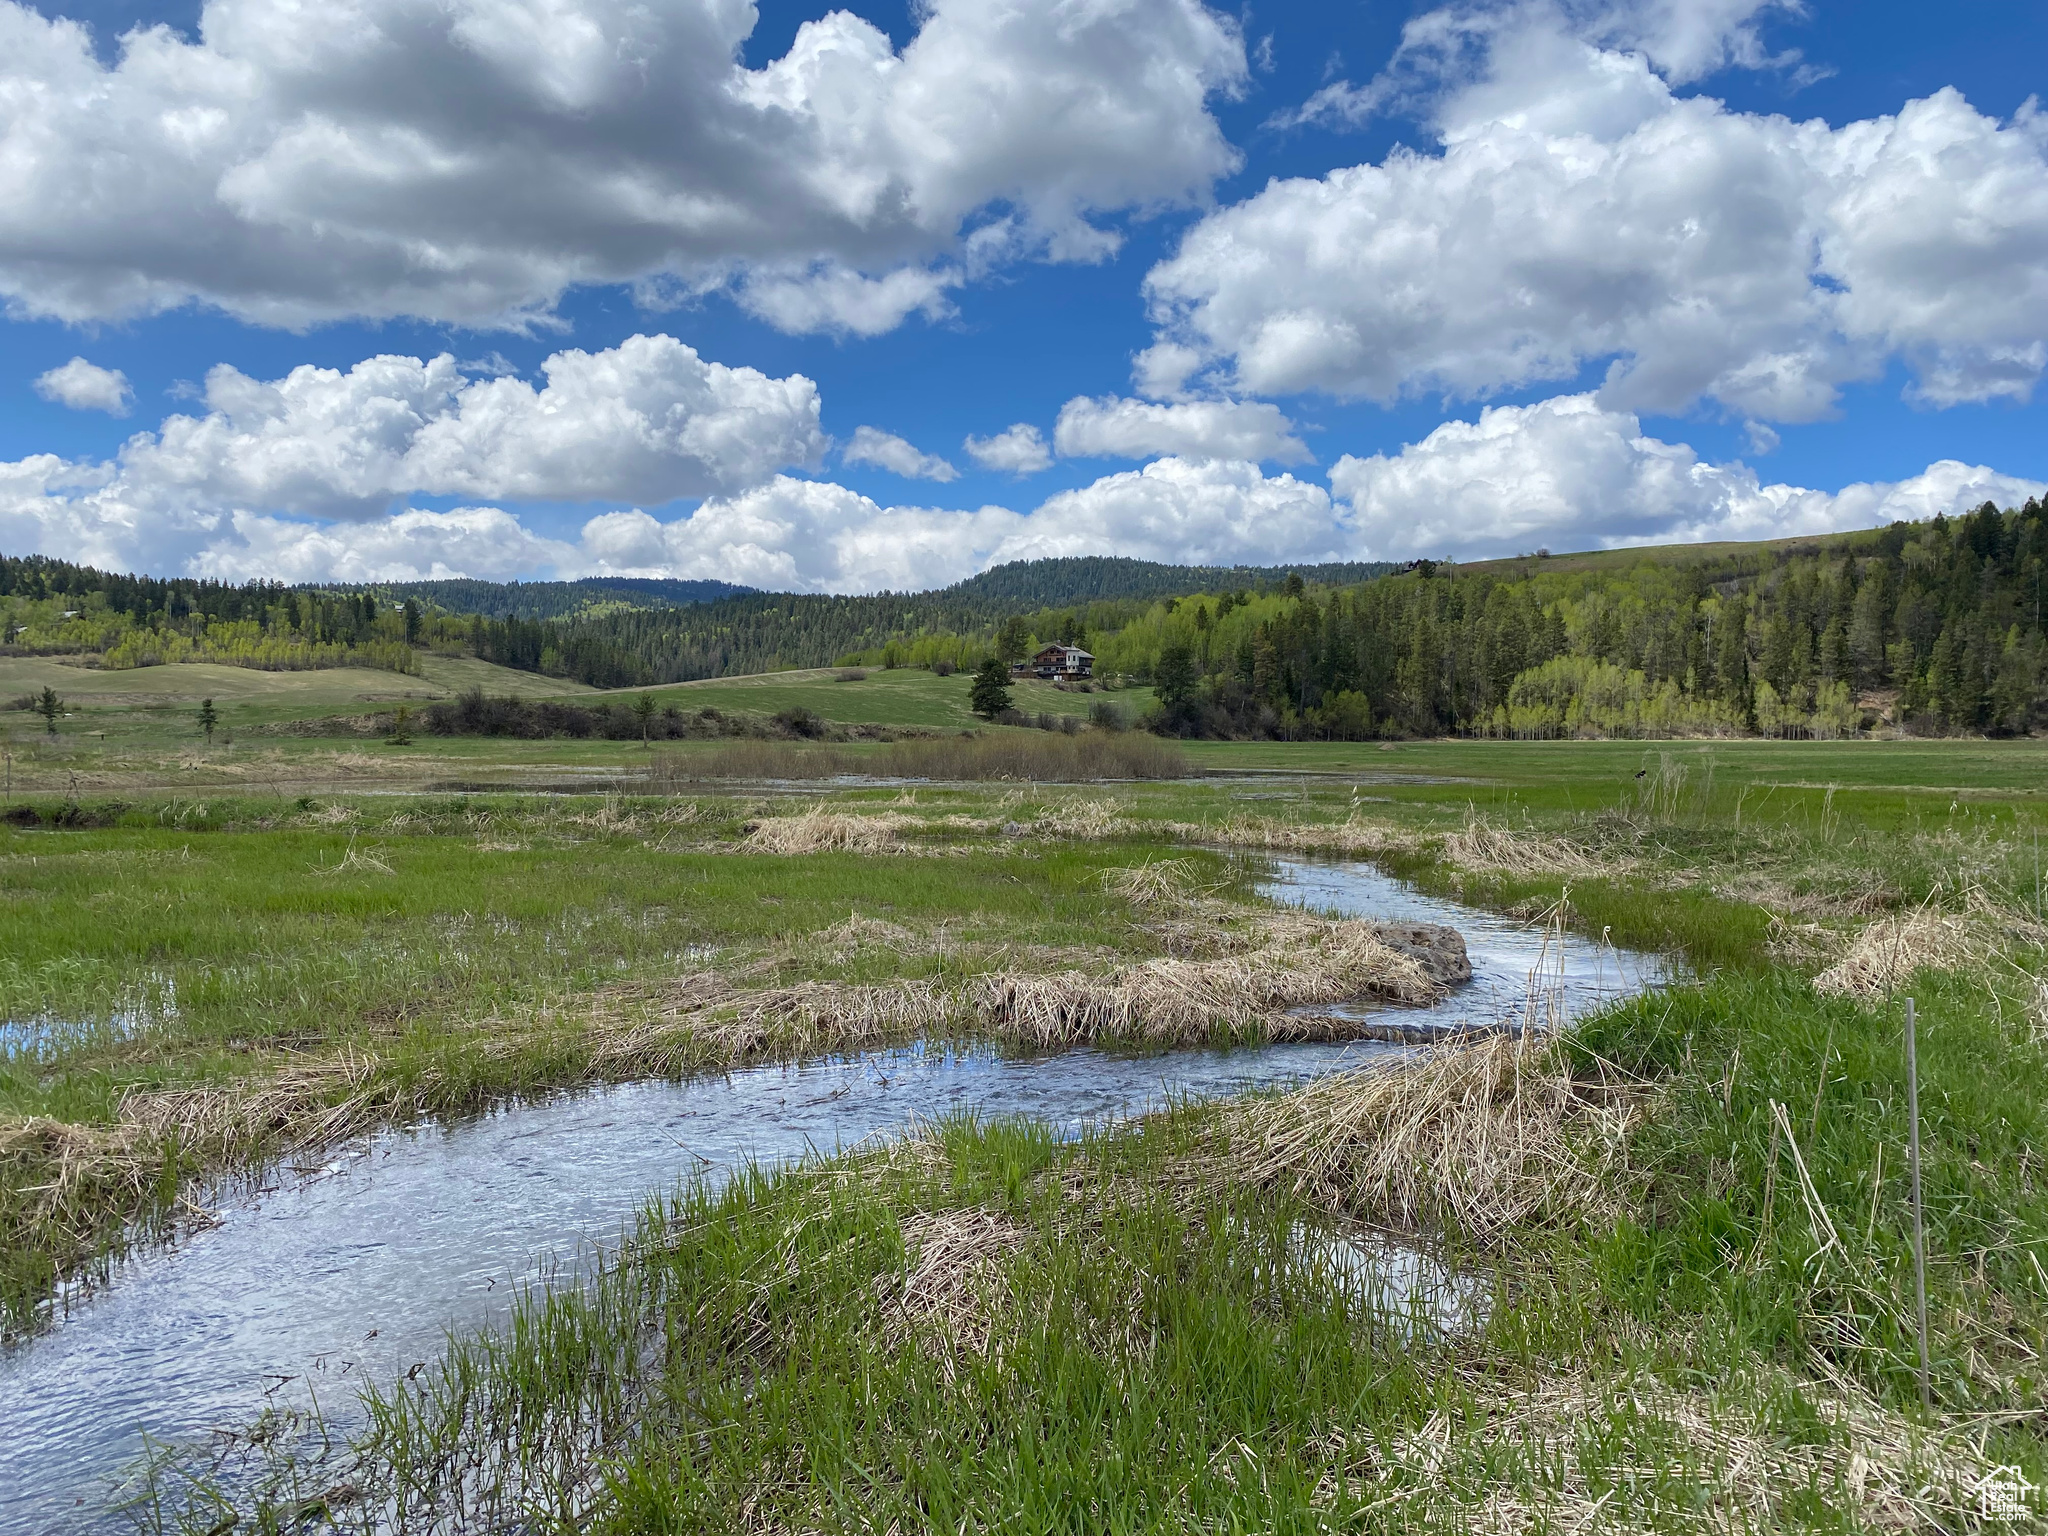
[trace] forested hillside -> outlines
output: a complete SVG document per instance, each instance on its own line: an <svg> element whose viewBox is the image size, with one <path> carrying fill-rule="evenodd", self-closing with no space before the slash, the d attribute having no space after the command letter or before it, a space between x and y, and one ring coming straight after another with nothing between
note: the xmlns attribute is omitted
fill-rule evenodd
<svg viewBox="0 0 2048 1536"><path fill-rule="evenodd" d="M1355 584L1400 568L1394 562L1344 562L1292 567L1214 567L1170 565L1118 557L1070 557L1011 562L946 588L943 594L965 603L1003 605L1003 614L1058 608L1104 600L1150 600L1201 592L1219 592L1279 585L1296 573L1309 582L1335 586Z"/></svg>
<svg viewBox="0 0 2048 1536"><path fill-rule="evenodd" d="M674 608L713 601L750 592L750 588L716 580L679 580L617 577L567 581L507 582L461 579L328 586L320 590L353 596L366 593L386 603L401 604L406 600L453 615L483 615L490 618L559 619L609 607Z"/></svg>
<svg viewBox="0 0 2048 1536"><path fill-rule="evenodd" d="M431 626L419 605L389 607L365 595L346 596L296 592L274 583L231 584L186 578L164 579L107 573L38 556L0 557L0 655L92 656L102 668L122 669L178 662L212 662L274 670L301 670L350 665L415 672L415 646Z"/></svg>
<svg viewBox="0 0 2048 1536"><path fill-rule="evenodd" d="M1164 704L1163 728L1186 734L1297 736L1484 734L1525 738L1758 733L1786 737L1839 737L1883 721L1915 732L2014 734L2048 726L2048 639L2043 630L2043 562L2048 553L2048 516L2035 501L2015 510L1986 505L1965 517L1892 527L1820 543L1690 557L1679 547L1592 569L1547 572L1541 559L1470 575L1430 564L1349 590L1306 591L1292 601L1207 599L1161 608L1096 647L1115 666L1150 678Z"/></svg>
<svg viewBox="0 0 2048 1536"><path fill-rule="evenodd" d="M1051 639L1114 631L1136 621L1160 597L1242 588L1265 589L1288 579L1287 568L1178 567L1120 558L1091 557L1013 563L932 593L845 596L751 593L674 609L608 607L552 626L513 621L476 627L473 644L486 660L565 675L602 687L632 686L827 664L863 656L879 665L960 663L986 653L1006 624L1013 636L1044 632ZM1353 583L1396 568L1385 562L1303 567L1308 577Z"/></svg>

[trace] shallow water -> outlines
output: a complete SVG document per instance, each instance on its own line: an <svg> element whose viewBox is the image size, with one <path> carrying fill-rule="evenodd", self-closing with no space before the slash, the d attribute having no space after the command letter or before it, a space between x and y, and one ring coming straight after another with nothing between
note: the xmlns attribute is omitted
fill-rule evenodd
<svg viewBox="0 0 2048 1536"><path fill-rule="evenodd" d="M1040 1059L1004 1058L988 1051L919 1047L678 1083L642 1083L551 1097L463 1120L388 1131L341 1148L315 1167L282 1171L267 1188L221 1202L217 1225L120 1265L106 1290L81 1302L50 1331L0 1353L0 1532L54 1532L118 1526L106 1499L151 1438L185 1440L313 1392L331 1425L351 1423L356 1382L386 1378L437 1356L446 1336L501 1318L523 1285L616 1240L651 1193L685 1176L833 1150L951 1112L1034 1117L1069 1130L1158 1107L1172 1094L1215 1096L1307 1078L1399 1053L1403 1047L1364 1043L1289 1045L1130 1058L1083 1050ZM1572 939L1560 948L1513 921L1421 894L1363 864L1280 861L1270 894L1325 911L1456 926L1467 940L1475 981L1432 1008L1399 1010L1404 1022L1514 1021L1524 1014L1538 967L1564 1015L1662 980L1664 962Z"/></svg>

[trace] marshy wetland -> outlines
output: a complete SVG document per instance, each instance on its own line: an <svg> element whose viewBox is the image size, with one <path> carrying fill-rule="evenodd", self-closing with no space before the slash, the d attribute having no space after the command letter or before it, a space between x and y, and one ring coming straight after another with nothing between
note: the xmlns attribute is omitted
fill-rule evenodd
<svg viewBox="0 0 2048 1536"><path fill-rule="evenodd" d="M258 777L170 794L103 762L80 793L32 792L0 836L5 941L0 1214L10 1332L0 1378L19 1528L598 1529L1762 1529L1965 1528L1996 1465L2048 1482L2040 1406L2048 1285L2042 891L2036 851L2048 754L2029 744L1429 744L1294 756L1320 773L1274 774L1257 747L1189 754L1211 777L1069 785L917 784L774 791L683 772L659 794L424 793L411 762L326 792L269 794ZM1919 1002L1933 1409L1918 1406L1898 999ZM635 767L630 747L554 744L548 772ZM1445 921L1462 934L1472 983L1413 934Z"/></svg>

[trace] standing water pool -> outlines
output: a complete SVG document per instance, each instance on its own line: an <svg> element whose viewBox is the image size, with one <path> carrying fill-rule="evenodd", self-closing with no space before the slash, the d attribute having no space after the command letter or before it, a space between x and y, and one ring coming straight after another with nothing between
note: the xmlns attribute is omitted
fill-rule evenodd
<svg viewBox="0 0 2048 1536"><path fill-rule="evenodd" d="M679 1082L638 1083L523 1102L458 1122L433 1122L382 1132L332 1150L316 1165L282 1170L261 1190L223 1199L214 1225L119 1265L108 1286L50 1329L0 1352L0 1533L122 1528L109 1503L150 1440L175 1442L248 1421L267 1406L316 1399L331 1427L354 1424L356 1386L435 1360L447 1336L503 1318L525 1284L574 1269L625 1231L650 1194L685 1177L835 1150L954 1112L1039 1119L1069 1131L1161 1107L1170 1095L1221 1096L1311 1078L1403 1052L1402 1046L1357 1041L1126 1057L1083 1049L1031 1060L932 1044ZM1570 938L1420 893L1367 865L1284 860L1265 889L1277 899L1350 916L1452 925L1464 935L1475 979L1438 1005L1398 1010L1403 1023L1517 1024L1526 1017L1540 972L1545 1010L1567 1017L1662 982L1663 960Z"/></svg>

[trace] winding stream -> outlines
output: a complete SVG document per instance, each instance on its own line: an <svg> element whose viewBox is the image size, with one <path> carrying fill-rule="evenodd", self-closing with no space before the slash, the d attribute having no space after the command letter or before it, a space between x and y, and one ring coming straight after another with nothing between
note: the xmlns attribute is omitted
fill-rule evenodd
<svg viewBox="0 0 2048 1536"><path fill-rule="evenodd" d="M675 1083L653 1082L556 1095L460 1121L392 1129L341 1147L316 1167L283 1170L268 1188L223 1201L215 1225L121 1264L109 1285L45 1333L0 1352L0 1532L45 1533L122 1527L107 1501L150 1437L163 1443L246 1422L268 1403L316 1397L331 1425L350 1425L356 1382L386 1378L437 1356L446 1337L502 1318L524 1283L573 1267L599 1244L615 1243L653 1190L691 1174L833 1150L951 1112L1034 1117L1070 1130L1159 1107L1169 1094L1215 1096L1304 1079L1400 1052L1403 1047L1361 1041L1123 1057L1085 1049L1028 1061L970 1048L916 1047ZM1665 961L1572 938L1560 946L1515 921L1422 894L1364 864L1279 860L1269 895L1346 915L1453 925L1464 935L1475 979L1440 1004L1400 1011L1403 1023L1518 1022L1532 995L1531 972L1540 967L1554 1007L1566 1016L1663 981Z"/></svg>

